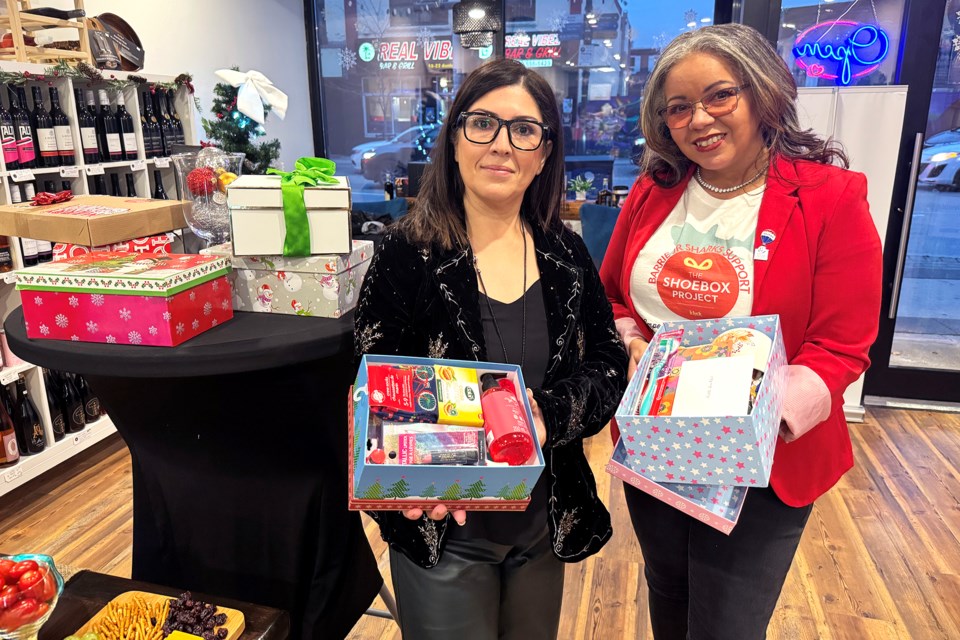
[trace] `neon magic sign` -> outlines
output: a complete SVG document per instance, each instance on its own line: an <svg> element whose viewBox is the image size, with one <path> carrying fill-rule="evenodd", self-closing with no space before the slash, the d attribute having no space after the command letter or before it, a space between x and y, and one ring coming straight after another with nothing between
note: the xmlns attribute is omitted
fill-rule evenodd
<svg viewBox="0 0 960 640"><path fill-rule="evenodd" d="M876 70L889 53L889 38L885 31L875 26L841 20L818 23L798 34L793 51L797 64L806 71L808 76L836 80L839 85L848 86L854 78L862 77Z"/></svg>

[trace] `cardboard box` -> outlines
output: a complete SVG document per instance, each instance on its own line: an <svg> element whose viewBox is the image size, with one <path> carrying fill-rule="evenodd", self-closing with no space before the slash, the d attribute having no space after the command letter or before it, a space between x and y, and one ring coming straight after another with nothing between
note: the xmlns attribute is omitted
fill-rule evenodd
<svg viewBox="0 0 960 640"><path fill-rule="evenodd" d="M451 508L474 510L524 510L529 503L530 493L544 469L543 455L532 427L533 419L519 366L484 362L369 355L364 356L359 367L350 405L351 451L349 464L352 468L349 501L350 510L381 509L390 510L416 508L429 509L441 502ZM514 383L531 428L536 453L525 464L516 466L420 465L376 464L367 462L365 458L370 406L367 391L367 367L372 364L389 364L431 367L435 364L472 368L485 372L505 373Z"/></svg>
<svg viewBox="0 0 960 640"><path fill-rule="evenodd" d="M682 329L684 347L709 344L715 336L729 330L744 327L761 331L773 341L753 410L745 415L649 416L635 415L644 375L654 349L648 349L622 399L615 417L626 447L636 452L629 460L632 469L654 482L766 487L768 483L781 420L786 369L786 359L778 315L664 323L650 343L655 346L663 332Z"/></svg>
<svg viewBox="0 0 960 640"><path fill-rule="evenodd" d="M630 460L632 455L621 438L618 442L611 459L605 468L607 472L629 484L722 532L729 535L738 520L748 489L744 487L716 486L702 484L658 483L633 470Z"/></svg>
<svg viewBox="0 0 960 640"><path fill-rule="evenodd" d="M158 234L186 227L180 201L97 196L76 196L68 202L39 207L24 203L0 206L0 234L66 243L88 247L95 247Z"/></svg>
<svg viewBox="0 0 960 640"><path fill-rule="evenodd" d="M232 256L229 243L203 250L206 254L228 256L232 259L233 306L235 310L337 318L353 309L357 302L360 286L369 267L374 250L374 242L354 240L352 253L346 254L292 258L269 256Z"/></svg>
<svg viewBox="0 0 960 640"><path fill-rule="evenodd" d="M282 255L286 230L282 203L281 180L279 176L269 175L241 176L229 185L227 197L231 221L231 234L234 255ZM337 176L338 183L305 188L304 199L310 230L310 252L314 255L350 253L352 249L352 240L350 219L351 195L349 183L346 178Z"/></svg>
<svg viewBox="0 0 960 640"><path fill-rule="evenodd" d="M213 256L183 255L146 255L128 252L104 252L86 254L21 270L17 274L28 338L159 346L175 346L232 318L233 312L230 301L229 264L224 258Z"/></svg>
<svg viewBox="0 0 960 640"><path fill-rule="evenodd" d="M112 251L134 252L139 253L167 255L174 252L173 247L178 238L174 233L168 232L163 234L116 243L99 247L92 247L63 243L57 243L53 245L53 261L58 261L93 252Z"/></svg>

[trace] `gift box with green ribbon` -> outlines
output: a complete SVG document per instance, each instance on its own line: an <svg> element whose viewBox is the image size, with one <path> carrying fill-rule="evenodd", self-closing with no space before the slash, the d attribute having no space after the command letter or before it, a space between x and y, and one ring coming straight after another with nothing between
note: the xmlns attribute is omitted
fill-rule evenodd
<svg viewBox="0 0 960 640"><path fill-rule="evenodd" d="M347 253L352 251L350 218L351 196L349 181L344 177L335 175L335 162L322 158L299 158L292 172L268 169L269 175L242 176L229 185L228 194L234 250L235 255L281 255L289 257Z"/></svg>

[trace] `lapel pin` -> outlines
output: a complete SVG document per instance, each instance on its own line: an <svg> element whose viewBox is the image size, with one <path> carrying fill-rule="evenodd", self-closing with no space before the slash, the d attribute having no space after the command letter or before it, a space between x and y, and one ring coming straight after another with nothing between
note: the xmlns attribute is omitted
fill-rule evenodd
<svg viewBox="0 0 960 640"><path fill-rule="evenodd" d="M768 258L769 252L766 246L759 246L755 248L754 257L754 261L766 261Z"/></svg>
<svg viewBox="0 0 960 640"><path fill-rule="evenodd" d="M762 245L766 245L771 244L776 238L775 234L772 230L768 229L761 232L760 236Z"/></svg>

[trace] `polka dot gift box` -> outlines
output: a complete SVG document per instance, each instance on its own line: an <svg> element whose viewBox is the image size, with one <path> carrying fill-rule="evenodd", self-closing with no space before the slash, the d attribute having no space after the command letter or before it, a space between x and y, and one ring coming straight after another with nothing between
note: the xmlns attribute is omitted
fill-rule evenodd
<svg viewBox="0 0 960 640"><path fill-rule="evenodd" d="M745 493L740 487L764 487L768 485L781 419L786 371L786 358L778 315L664 323L655 335L623 397L615 417L621 437L606 471L727 533L735 521Z"/></svg>
<svg viewBox="0 0 960 640"><path fill-rule="evenodd" d="M17 288L20 292L28 338L50 339L151 346L176 346L233 318L228 261L222 257L172 254L163 255L128 252L96 252L31 267L17 272Z"/></svg>

